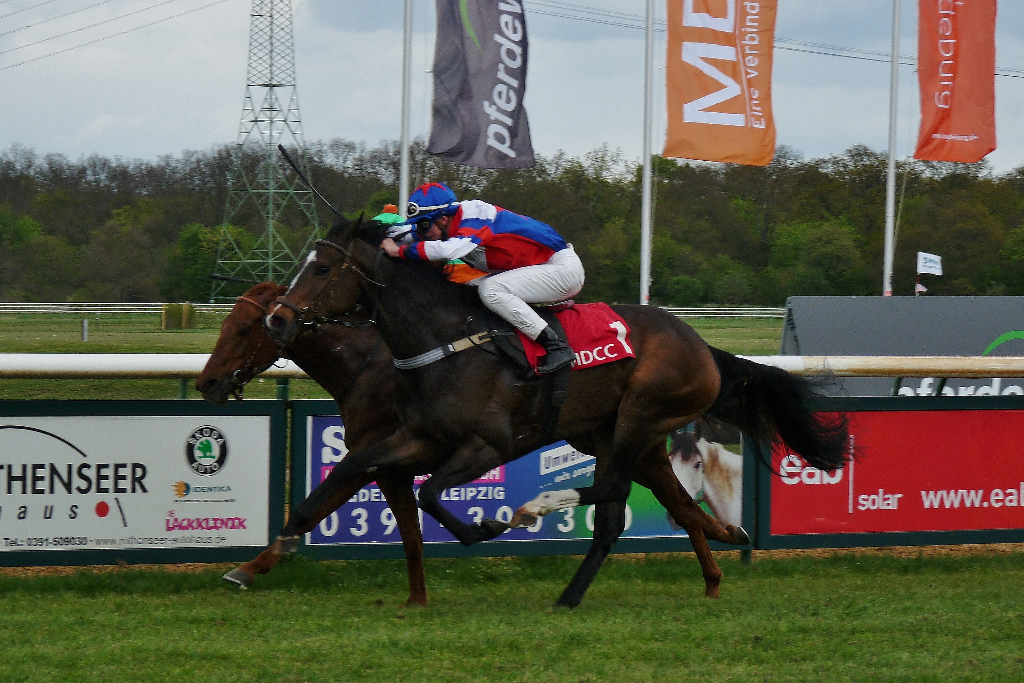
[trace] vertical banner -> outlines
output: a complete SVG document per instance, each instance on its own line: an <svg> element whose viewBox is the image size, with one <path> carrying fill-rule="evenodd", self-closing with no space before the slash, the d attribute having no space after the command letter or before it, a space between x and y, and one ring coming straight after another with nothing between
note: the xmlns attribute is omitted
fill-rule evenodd
<svg viewBox="0 0 1024 683"><path fill-rule="evenodd" d="M994 90L996 0L979 0L967 3L954 0L919 0L919 63L918 74L922 115L918 141L914 156L922 160L962 162L969 163L979 161L996 148Z"/></svg>
<svg viewBox="0 0 1024 683"><path fill-rule="evenodd" d="M486 168L522 168L535 166L527 116L523 104L526 82L528 47L525 20L521 0L436 0L437 30L434 65L432 125L428 147L430 153L468 166Z"/></svg>
<svg viewBox="0 0 1024 683"><path fill-rule="evenodd" d="M771 109L771 76L776 5L775 0L668 0L667 95L668 129L664 156L760 166L769 164L774 155L776 135Z"/></svg>

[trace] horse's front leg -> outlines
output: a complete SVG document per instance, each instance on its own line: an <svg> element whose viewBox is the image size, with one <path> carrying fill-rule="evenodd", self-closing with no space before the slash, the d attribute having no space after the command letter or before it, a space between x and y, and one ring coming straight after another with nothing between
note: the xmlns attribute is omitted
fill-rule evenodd
<svg viewBox="0 0 1024 683"><path fill-rule="evenodd" d="M364 474L348 478L330 476L315 488L313 492L292 511L286 524L273 543L252 561L242 564L224 575L222 579L235 584L244 589L252 585L255 574L268 574L276 565L282 557L292 554L297 550L301 535L310 531L320 522L349 499L360 489L372 481L373 475Z"/></svg>
<svg viewBox="0 0 1024 683"><path fill-rule="evenodd" d="M423 543L416 498L413 491L413 479L411 475L397 477L387 476L378 477L377 482L389 505L396 520L404 548L410 592L406 605L428 605L423 558Z"/></svg>
<svg viewBox="0 0 1024 683"><path fill-rule="evenodd" d="M374 480L382 468L390 465L402 465L415 470L414 463L424 459L427 452L422 443L401 429L386 440L370 448L349 454L335 467L327 478L311 492L309 496L291 511L288 521L275 541L255 559L238 567L224 575L225 580L246 588L252 585L254 574L265 574L272 570L283 556L293 553L297 550L300 538L345 502L361 488Z"/></svg>
<svg viewBox="0 0 1024 683"><path fill-rule="evenodd" d="M491 519L483 519L480 524L470 524L460 520L440 503L440 495L446 489L472 481L504 463L499 454L480 437L473 436L453 453L431 476L419 489L419 502L422 509L432 516L464 545L470 545L495 538L508 529L510 525Z"/></svg>

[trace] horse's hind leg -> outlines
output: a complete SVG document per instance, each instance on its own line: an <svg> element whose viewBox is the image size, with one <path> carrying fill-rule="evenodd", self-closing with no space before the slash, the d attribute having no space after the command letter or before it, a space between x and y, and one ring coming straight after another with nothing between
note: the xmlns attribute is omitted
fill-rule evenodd
<svg viewBox="0 0 1024 683"><path fill-rule="evenodd" d="M639 483L649 488L662 505L667 509L674 519L687 533L701 567L705 586L705 597L718 598L722 573L715 560L708 545L701 517L707 516L682 487L669 468L668 473L672 481L665 481L664 472L651 466L646 457L638 466L634 478ZM718 522L709 517L708 522ZM656 447L663 452L661 446Z"/></svg>
<svg viewBox="0 0 1024 683"><path fill-rule="evenodd" d="M412 476L407 476L394 478L382 476L376 480L395 517L404 548L410 592L406 605L428 605L423 560L423 546L422 533L419 523L419 513L412 485Z"/></svg>
<svg viewBox="0 0 1024 683"><path fill-rule="evenodd" d="M569 584L556 602L556 606L573 608L579 605L584 595L625 527L625 503L598 503L595 508L594 531L593 540L586 556Z"/></svg>
<svg viewBox="0 0 1024 683"><path fill-rule="evenodd" d="M634 472L634 480L649 489L672 516L678 525L689 531L692 526L699 526L708 539L732 545L747 545L751 542L748 533L742 528L731 524L723 525L721 521L705 512L693 499L676 477L663 447L657 445L650 448L638 464Z"/></svg>

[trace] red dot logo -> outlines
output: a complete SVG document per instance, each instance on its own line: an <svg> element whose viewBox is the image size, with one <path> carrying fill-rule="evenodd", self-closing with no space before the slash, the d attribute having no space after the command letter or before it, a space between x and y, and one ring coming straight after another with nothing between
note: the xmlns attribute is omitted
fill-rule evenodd
<svg viewBox="0 0 1024 683"><path fill-rule="evenodd" d="M95 512L98 517L103 518L107 516L109 512L110 508L108 504L104 501L100 501L95 507Z"/></svg>

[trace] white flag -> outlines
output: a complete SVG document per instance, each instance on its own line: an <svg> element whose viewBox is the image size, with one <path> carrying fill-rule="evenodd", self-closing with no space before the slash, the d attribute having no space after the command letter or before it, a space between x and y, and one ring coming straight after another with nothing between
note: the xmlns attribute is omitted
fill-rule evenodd
<svg viewBox="0 0 1024 683"><path fill-rule="evenodd" d="M923 252L917 252L917 274L927 274L942 275L942 261L940 256Z"/></svg>
<svg viewBox="0 0 1024 683"><path fill-rule="evenodd" d="M924 293L928 291L926 287L920 283L916 283L915 286L915 294L922 293Z"/></svg>

